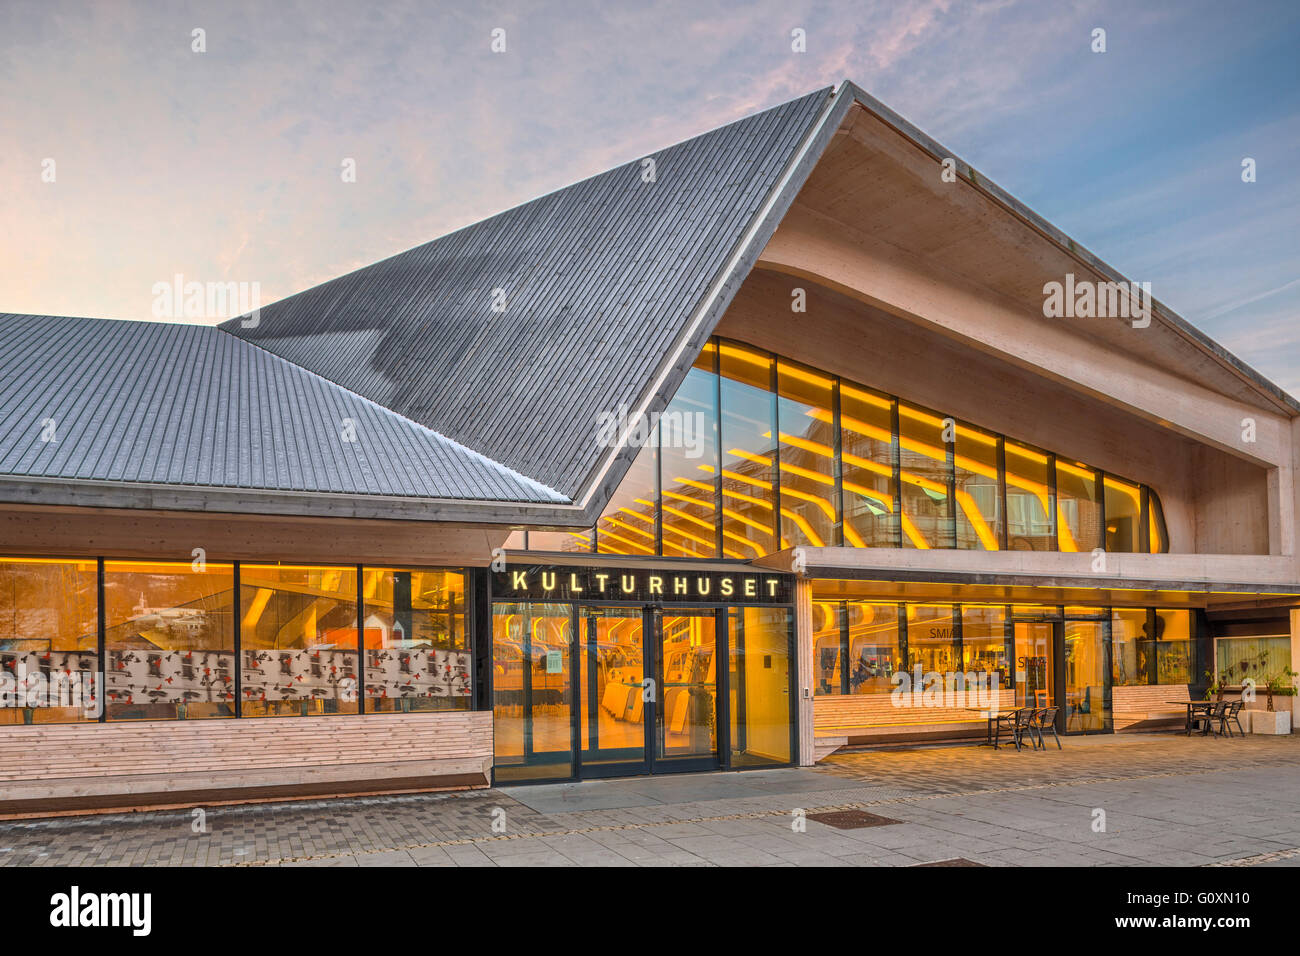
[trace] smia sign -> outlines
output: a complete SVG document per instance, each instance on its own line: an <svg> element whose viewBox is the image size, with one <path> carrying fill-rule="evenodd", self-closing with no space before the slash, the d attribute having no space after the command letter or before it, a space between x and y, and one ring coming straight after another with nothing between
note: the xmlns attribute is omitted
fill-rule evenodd
<svg viewBox="0 0 1300 956"><path fill-rule="evenodd" d="M792 602L792 577L782 574L720 571L676 570L661 568L585 568L569 566L530 565L495 572L492 577L492 598L498 601L511 600L553 602L582 601L625 601L654 603L695 602L738 604L787 604Z"/></svg>

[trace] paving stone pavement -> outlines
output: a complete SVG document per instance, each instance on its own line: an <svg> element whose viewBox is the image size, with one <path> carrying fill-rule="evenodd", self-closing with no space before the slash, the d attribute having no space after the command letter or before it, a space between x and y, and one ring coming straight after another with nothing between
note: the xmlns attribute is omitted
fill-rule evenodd
<svg viewBox="0 0 1300 956"><path fill-rule="evenodd" d="M577 866L746 865L905 866L957 858L993 865L1297 866L1300 861L1300 737L1252 737L1231 740L1166 734L1066 739L1062 750L1016 752L969 745L836 754L815 768L650 777L445 793L206 808L203 833L191 811L155 811L0 823L0 866L106 865L111 866L243 865L268 866ZM798 818L797 811L866 808L900 823L846 831Z"/></svg>

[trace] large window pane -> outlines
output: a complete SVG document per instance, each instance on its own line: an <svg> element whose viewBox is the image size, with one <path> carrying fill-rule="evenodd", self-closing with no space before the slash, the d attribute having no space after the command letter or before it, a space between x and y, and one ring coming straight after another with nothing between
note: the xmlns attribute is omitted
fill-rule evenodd
<svg viewBox="0 0 1300 956"><path fill-rule="evenodd" d="M842 479L845 545L855 547L896 547L898 542L898 516L894 513L896 493L893 465L894 445L891 398L841 382L840 394Z"/></svg>
<svg viewBox="0 0 1300 956"><path fill-rule="evenodd" d="M1105 549L1109 552L1134 553L1138 551L1140 540L1141 496L1140 486L1107 475L1104 479L1106 524Z"/></svg>
<svg viewBox="0 0 1300 956"><path fill-rule="evenodd" d="M1151 683L1154 648L1149 631L1148 612L1144 609L1113 609L1111 617L1112 639L1112 682L1114 686L1144 685Z"/></svg>
<svg viewBox="0 0 1300 956"><path fill-rule="evenodd" d="M844 613L844 602L814 600L812 605L813 623L813 664L816 677L815 690L816 695L839 695L842 691L842 621Z"/></svg>
<svg viewBox="0 0 1300 956"><path fill-rule="evenodd" d="M1002 514L997 455L998 440L995 435L965 424L957 424L955 428L955 483L957 548L993 551L1000 548Z"/></svg>
<svg viewBox="0 0 1300 956"><path fill-rule="evenodd" d="M1005 606L962 605L962 671L990 675L988 687L1006 695L1000 702L1010 704L1014 694L1012 658L1014 648L1008 646Z"/></svg>
<svg viewBox="0 0 1300 956"><path fill-rule="evenodd" d="M928 548L947 548L953 546L953 513L949 487L952 472L944 439L943 419L933 414L900 402L899 407L903 547Z"/></svg>
<svg viewBox="0 0 1300 956"><path fill-rule="evenodd" d="M243 564L240 568L240 592L242 675L241 716L305 716L357 713L359 697L356 570L351 568Z"/></svg>
<svg viewBox="0 0 1300 956"><path fill-rule="evenodd" d="M712 371L715 349L711 343L704 350L667 409L665 417L678 422L692 421L706 429L707 441L692 443L674 441L666 429L661 428L663 555L670 556L717 557L716 450L716 377ZM754 549L735 549L727 556L752 557Z"/></svg>
<svg viewBox="0 0 1300 956"><path fill-rule="evenodd" d="M1229 685L1240 686L1249 677L1261 691L1269 677L1282 674L1284 669L1292 666L1290 635L1220 638L1215 640L1217 676Z"/></svg>
<svg viewBox="0 0 1300 956"><path fill-rule="evenodd" d="M835 529L836 515L834 470L833 379L782 359L778 365L778 419L780 426L780 482L783 546L795 547L802 545L817 547L837 545Z"/></svg>
<svg viewBox="0 0 1300 956"><path fill-rule="evenodd" d="M877 604L862 602L847 602L850 642L849 647L850 693L859 694L888 693L893 690L892 676L903 668L900 640L898 606L894 604Z"/></svg>
<svg viewBox="0 0 1300 956"><path fill-rule="evenodd" d="M465 597L464 576L457 572L435 570L365 569L364 576L365 623L364 627L366 711L402 712L440 710L469 710L471 689L471 662L465 627Z"/></svg>
<svg viewBox="0 0 1300 956"><path fill-rule="evenodd" d="M657 432L640 450L597 524L597 548L600 553L613 554L654 555L656 551L657 481L658 457ZM712 428L705 434L700 436L700 441L713 444Z"/></svg>
<svg viewBox="0 0 1300 956"><path fill-rule="evenodd" d="M793 638L791 610L783 608L748 607L732 610L729 616L732 635L729 662L732 766L738 767L791 762L791 676L790 661Z"/></svg>
<svg viewBox="0 0 1300 956"><path fill-rule="evenodd" d="M97 562L0 559L0 724L66 722L96 719L102 701L95 685L99 669L97 654Z"/></svg>
<svg viewBox="0 0 1300 956"><path fill-rule="evenodd" d="M1098 493L1096 471L1080 463L1065 461L1058 458L1056 462L1056 475L1059 549L1064 552L1089 552L1102 546L1101 514Z"/></svg>
<svg viewBox="0 0 1300 956"><path fill-rule="evenodd" d="M913 670L919 665L924 673L935 672L944 674L956 671L960 661L954 630L953 609L951 605L909 604L907 608L908 629L907 633L908 661L908 671Z"/></svg>
<svg viewBox="0 0 1300 956"><path fill-rule="evenodd" d="M1149 553L1166 553L1169 549L1169 543L1164 515L1160 499L1154 490L1148 489L1148 501Z"/></svg>
<svg viewBox="0 0 1300 956"><path fill-rule="evenodd" d="M1193 637L1191 627L1191 612L1183 610L1158 610L1156 614L1157 658L1157 684L1176 684L1193 683L1200 676L1195 674Z"/></svg>
<svg viewBox="0 0 1300 956"><path fill-rule="evenodd" d="M1029 447L1007 440L1004 443L1005 454L1008 536L1008 547L1012 550L1051 551L1056 549L1049 470L1051 461L1047 455Z"/></svg>
<svg viewBox="0 0 1300 956"><path fill-rule="evenodd" d="M109 720L229 717L235 716L234 587L232 564L108 561L104 573L107 674L107 715Z"/></svg>
<svg viewBox="0 0 1300 956"><path fill-rule="evenodd" d="M573 770L571 713L572 701L571 667L573 642L570 605L564 604L494 603L492 611L495 775L499 781L569 777Z"/></svg>
<svg viewBox="0 0 1300 956"><path fill-rule="evenodd" d="M720 344L723 528L723 552L726 557L753 558L779 550L774 538L775 458L774 396L771 390L771 358L767 354L729 343Z"/></svg>

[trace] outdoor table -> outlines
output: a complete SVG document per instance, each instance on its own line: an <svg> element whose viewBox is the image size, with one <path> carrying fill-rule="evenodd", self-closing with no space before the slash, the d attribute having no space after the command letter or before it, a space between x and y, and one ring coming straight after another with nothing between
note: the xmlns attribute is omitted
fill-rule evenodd
<svg viewBox="0 0 1300 956"><path fill-rule="evenodd" d="M986 708L963 708L967 711L986 715L986 742L982 745L989 746L993 745L993 724L995 720L1001 717L1018 713L1020 711L1034 708L1028 707L1020 707L1007 710L993 712Z"/></svg>
<svg viewBox="0 0 1300 956"><path fill-rule="evenodd" d="M1197 701L1183 700L1172 700L1165 703L1182 705L1187 708L1185 719L1185 735L1190 735L1193 724L1193 715L1196 708L1205 708L1207 711L1213 707L1216 702L1204 700ZM1207 720L1206 729L1201 733L1205 736L1208 732L1209 726Z"/></svg>

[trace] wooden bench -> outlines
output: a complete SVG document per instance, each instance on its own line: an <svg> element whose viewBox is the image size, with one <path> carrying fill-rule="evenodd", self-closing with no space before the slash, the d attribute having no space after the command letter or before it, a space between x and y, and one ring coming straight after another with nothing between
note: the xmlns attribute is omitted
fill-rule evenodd
<svg viewBox="0 0 1300 956"><path fill-rule="evenodd" d="M964 707L894 706L891 695L887 693L838 696L819 696L814 699L814 756L818 761L840 748L851 744L953 739L984 737L986 730L986 719ZM999 710L1012 707L1010 692L1002 691Z"/></svg>
<svg viewBox="0 0 1300 956"><path fill-rule="evenodd" d="M1112 712L1115 732L1163 729L1185 726L1186 708L1168 701L1191 701L1190 686L1185 684L1166 685L1140 685L1116 686L1112 688Z"/></svg>

